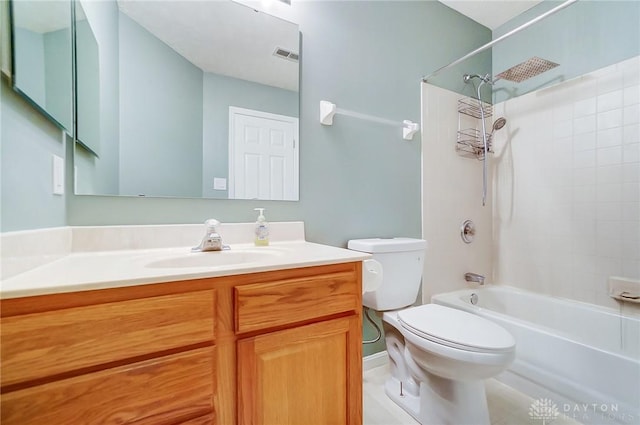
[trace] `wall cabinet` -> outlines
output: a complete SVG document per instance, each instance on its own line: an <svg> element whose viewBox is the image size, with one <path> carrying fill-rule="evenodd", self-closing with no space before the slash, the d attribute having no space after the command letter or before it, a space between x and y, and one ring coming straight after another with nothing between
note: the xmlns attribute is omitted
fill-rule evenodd
<svg viewBox="0 0 640 425"><path fill-rule="evenodd" d="M1 304L1 413L3 425L58 424L156 424L160 425L249 424L360 424L362 419L361 368L361 262L341 264L214 278L4 300Z"/></svg>

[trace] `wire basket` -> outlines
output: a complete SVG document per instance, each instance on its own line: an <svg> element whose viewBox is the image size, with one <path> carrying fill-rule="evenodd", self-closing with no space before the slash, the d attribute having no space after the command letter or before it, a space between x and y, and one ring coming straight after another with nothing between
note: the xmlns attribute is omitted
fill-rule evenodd
<svg viewBox="0 0 640 425"><path fill-rule="evenodd" d="M457 135L456 152L461 156L469 158L475 158L479 160L484 160L484 144L481 130L471 129L458 130ZM487 148L488 152L493 153L492 148L492 135L485 133L487 140Z"/></svg>
<svg viewBox="0 0 640 425"><path fill-rule="evenodd" d="M480 102L476 99L467 97L458 100L458 112L478 119L482 119L482 113L483 111L485 120L493 115L493 109L491 104ZM481 112L480 104L482 104L482 112Z"/></svg>

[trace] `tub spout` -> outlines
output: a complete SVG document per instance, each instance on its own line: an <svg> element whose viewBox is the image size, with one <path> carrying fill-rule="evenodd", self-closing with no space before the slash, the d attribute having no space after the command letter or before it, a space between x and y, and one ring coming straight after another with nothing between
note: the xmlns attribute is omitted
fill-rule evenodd
<svg viewBox="0 0 640 425"><path fill-rule="evenodd" d="M484 285L485 277L485 276L479 274L468 272L464 274L465 280L465 281L470 282L479 283L480 285Z"/></svg>

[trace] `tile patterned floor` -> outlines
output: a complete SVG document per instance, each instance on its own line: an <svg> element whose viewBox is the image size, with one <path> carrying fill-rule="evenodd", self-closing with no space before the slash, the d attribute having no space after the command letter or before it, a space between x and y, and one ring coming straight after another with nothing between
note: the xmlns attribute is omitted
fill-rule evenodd
<svg viewBox="0 0 640 425"><path fill-rule="evenodd" d="M364 371L363 388L364 410L363 425L420 425L410 415L388 398L384 392L384 383L388 375L388 365L383 365ZM486 383L486 389L491 421L492 425L541 425L543 421L529 417L529 408L533 400L527 396L505 385L494 379L489 379ZM559 416L550 423L554 425L581 425L577 422L564 416Z"/></svg>

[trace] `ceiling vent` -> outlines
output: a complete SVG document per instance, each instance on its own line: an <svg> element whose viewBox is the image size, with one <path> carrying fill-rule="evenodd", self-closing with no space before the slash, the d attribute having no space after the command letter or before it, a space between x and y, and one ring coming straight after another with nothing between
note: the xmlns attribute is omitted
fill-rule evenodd
<svg viewBox="0 0 640 425"><path fill-rule="evenodd" d="M274 50L273 55L275 56L295 62L299 62L299 54L285 49L280 47L278 47Z"/></svg>

